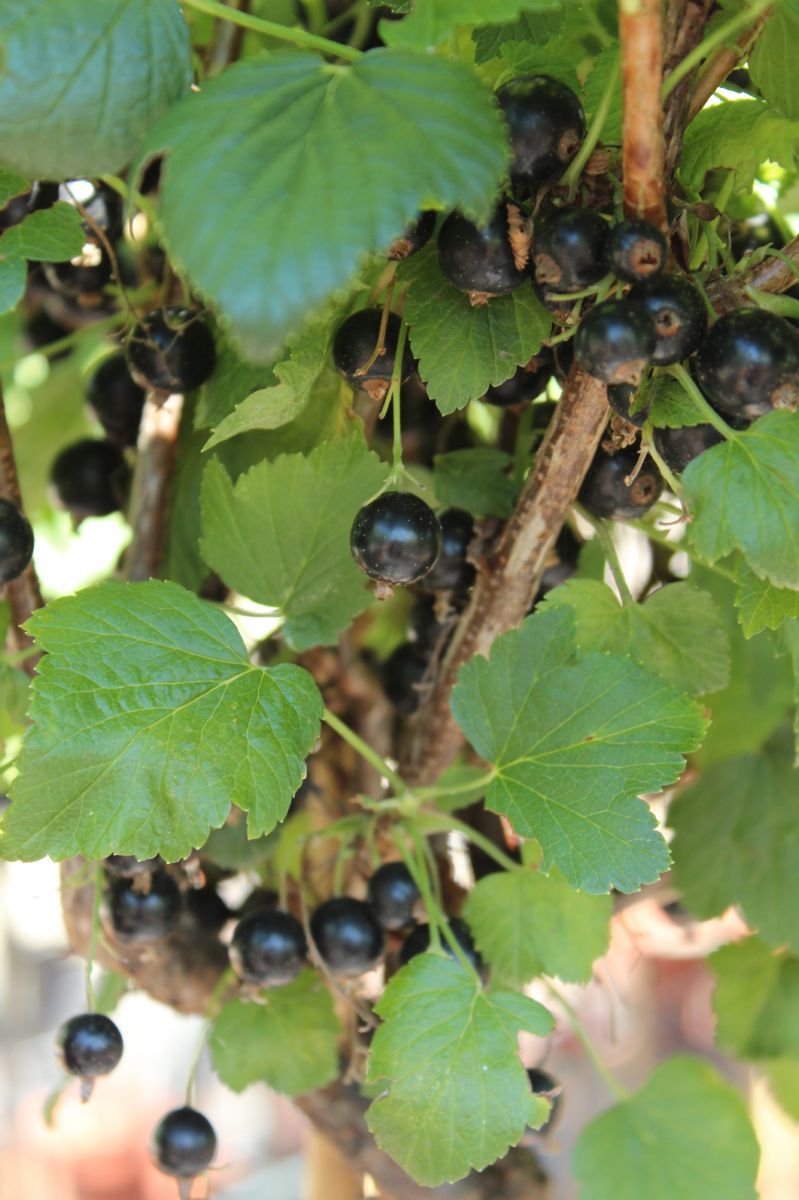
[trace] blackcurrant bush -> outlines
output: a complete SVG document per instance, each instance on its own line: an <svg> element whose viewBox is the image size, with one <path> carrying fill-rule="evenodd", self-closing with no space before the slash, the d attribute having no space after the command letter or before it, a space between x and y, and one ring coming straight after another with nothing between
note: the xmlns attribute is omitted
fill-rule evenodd
<svg viewBox="0 0 799 1200"><path fill-rule="evenodd" d="M93 373L87 385L87 399L109 440L122 447L135 447L146 393L132 378L123 352L118 352L105 359Z"/></svg>
<svg viewBox="0 0 799 1200"><path fill-rule="evenodd" d="M253 913L239 921L234 932L230 948L230 959L236 973L244 981L260 985L276 986L290 983L301 970L306 961L307 945L302 925L291 913L277 908L267 908Z"/></svg>
<svg viewBox="0 0 799 1200"><path fill-rule="evenodd" d="M554 360L551 352L545 346L527 363L517 368L513 375L500 384L490 386L481 399L485 402L500 407L507 407L529 402L536 398L545 388L554 371Z"/></svg>
<svg viewBox="0 0 799 1200"><path fill-rule="evenodd" d="M0 209L0 232L5 230L19 223L32 212L51 207L58 197L59 184L41 181L35 181L29 191L10 198Z"/></svg>
<svg viewBox="0 0 799 1200"><path fill-rule="evenodd" d="M454 917L449 920L449 927L455 939L469 962L479 971L482 966L482 959L477 950L469 926L460 918ZM430 945L430 926L424 923L416 926L406 938L400 951L400 961L403 966L417 955L426 952ZM454 951L443 935L440 940L441 949L451 957L455 957Z"/></svg>
<svg viewBox="0 0 799 1200"><path fill-rule="evenodd" d="M581 291L599 281L606 272L604 256L609 227L600 215L587 209L565 208L536 223L533 244L533 257L536 282L555 292L567 293Z"/></svg>
<svg viewBox="0 0 799 1200"><path fill-rule="evenodd" d="M420 585L425 591L462 591L468 588L474 580L475 568L467 559L467 551L474 532L474 521L469 513L459 509L448 509L439 516L442 532L441 549L434 566L423 578Z"/></svg>
<svg viewBox="0 0 799 1200"><path fill-rule="evenodd" d="M609 456L602 448L598 451L586 475L578 496L579 501L597 518L632 519L640 517L650 509L662 492L663 480L656 466L650 459L646 460L631 484L627 485L626 480L635 470L639 457L637 449L631 445Z"/></svg>
<svg viewBox="0 0 799 1200"><path fill-rule="evenodd" d="M577 153L585 135L585 117L580 101L568 86L546 75L520 77L498 89L497 96L508 125L513 152L511 175L513 182L535 189L559 177Z"/></svg>
<svg viewBox="0 0 799 1200"><path fill-rule="evenodd" d="M0 498L0 584L4 584L19 577L28 566L32 558L34 543L33 531L28 521L19 509L8 500Z"/></svg>
<svg viewBox="0 0 799 1200"><path fill-rule="evenodd" d="M185 392L193 390L208 380L213 373L216 363L216 351L213 335L209 327L191 310L179 308L169 308L162 310L152 310L135 328L128 342L126 353L131 376L142 387L174 392Z"/></svg>
<svg viewBox="0 0 799 1200"><path fill-rule="evenodd" d="M375 399L382 400L387 394L394 370L396 353L401 326L400 318L394 312L388 315L382 350L369 366L379 341L382 312L381 308L368 308L352 314L338 328L333 343L332 352L335 366L351 386L361 388ZM400 373L401 380L407 380L414 371L414 359L406 337Z"/></svg>
<svg viewBox="0 0 799 1200"><path fill-rule="evenodd" d="M162 1172L179 1179L192 1179L206 1171L214 1159L217 1148L217 1139L213 1127L204 1115L191 1107L185 1106L167 1113L157 1125L152 1135L151 1152L155 1164Z"/></svg>
<svg viewBox="0 0 799 1200"><path fill-rule="evenodd" d="M704 303L698 290L687 280L678 276L668 275L640 283L633 287L627 298L629 303L644 310L654 323L656 342L651 361L657 365L669 365L685 359L696 350L705 332L707 324L707 315Z"/></svg>
<svg viewBox="0 0 799 1200"><path fill-rule="evenodd" d="M207 932L217 932L223 928L232 915L231 911L214 886L208 885L197 888L192 886L185 894L185 903L187 912L201 929Z"/></svg>
<svg viewBox="0 0 799 1200"><path fill-rule="evenodd" d="M795 409L799 404L799 332L785 319L760 309L746 308L727 314L716 321L700 347L697 358L697 378L702 389L713 405L723 413L752 420L775 408Z"/></svg>
<svg viewBox="0 0 799 1200"><path fill-rule="evenodd" d="M148 890L139 890L135 885L135 881L124 877L111 879L109 902L111 923L115 936L120 942L141 943L159 940L167 936L174 928L180 915L182 899L178 886L169 874L161 870L156 870L150 874Z"/></svg>
<svg viewBox="0 0 799 1200"><path fill-rule="evenodd" d="M581 320L575 335L575 359L587 373L606 383L627 383L636 385L654 353L656 342L654 323L642 307L633 305L626 300L608 300L597 305Z"/></svg>
<svg viewBox="0 0 799 1200"><path fill-rule="evenodd" d="M561 1105L561 1099L560 1086L554 1078L545 1071L539 1068L528 1068L527 1073L531 1091L535 1095L545 1095L551 1100L551 1107L549 1116L545 1123L537 1130L538 1134L548 1132L554 1124L558 1116Z"/></svg>
<svg viewBox="0 0 799 1200"><path fill-rule="evenodd" d="M386 931L400 931L414 924L413 909L421 895L407 867L401 862L384 863L371 877L368 886L369 901L380 924Z"/></svg>
<svg viewBox="0 0 799 1200"><path fill-rule="evenodd" d="M121 509L125 501L129 479L129 469L119 449L106 440L84 439L66 448L56 458L51 469L51 481L59 501L77 521L92 516L103 516Z"/></svg>
<svg viewBox="0 0 799 1200"><path fill-rule="evenodd" d="M84 1079L93 1079L111 1073L119 1063L123 1052L123 1039L115 1023L108 1017L99 1013L84 1013L68 1020L61 1025L56 1036L56 1049L59 1062L66 1072Z"/></svg>
<svg viewBox="0 0 799 1200"><path fill-rule="evenodd" d="M111 278L112 270L111 261L104 248L94 242L87 241L81 253L66 261L44 264L44 272L48 283L54 291L71 298L93 296L101 292Z"/></svg>
<svg viewBox="0 0 799 1200"><path fill-rule="evenodd" d="M623 281L635 283L657 276L663 271L668 255L668 245L665 235L655 226L644 220L631 218L620 221L609 232L606 247L606 265Z"/></svg>
<svg viewBox="0 0 799 1200"><path fill-rule="evenodd" d="M440 522L429 506L418 497L410 493L386 492L360 509L351 528L350 545L355 560L370 578L393 584L411 584L421 579L435 564L441 548L442 534Z"/></svg>
<svg viewBox="0 0 799 1200"><path fill-rule="evenodd" d="M437 213L431 209L420 213L417 219L406 227L403 233L392 242L386 255L389 260L397 261L410 257L423 247L429 240L434 230Z"/></svg>
<svg viewBox="0 0 799 1200"><path fill-rule="evenodd" d="M711 447L723 441L722 435L711 424L701 424L696 426L677 428L658 428L654 430L654 447L673 473L679 474L683 472L690 462Z"/></svg>
<svg viewBox="0 0 799 1200"><path fill-rule="evenodd" d="M310 925L314 942L321 958L333 974L345 977L353 977L363 974L377 963L384 951L384 933L370 904L348 897L336 897L321 904L312 915Z"/></svg>
<svg viewBox="0 0 799 1200"><path fill-rule="evenodd" d="M607 396L609 405L616 414L632 424L640 428L645 424L649 411L649 406L645 406L635 412L631 412L638 390L630 384L612 384L607 386Z"/></svg>
<svg viewBox="0 0 799 1200"><path fill-rule="evenodd" d="M110 855L105 859L103 864L106 875L125 878L143 877L149 875L162 865L160 858L140 860L128 855Z"/></svg>
<svg viewBox="0 0 799 1200"><path fill-rule="evenodd" d="M420 690L428 668L428 659L414 642L398 647L381 666L380 673L382 684L388 698L398 713L403 716L409 716L418 709L422 696Z"/></svg>
<svg viewBox="0 0 799 1200"><path fill-rule="evenodd" d="M437 240L439 264L444 275L459 290L473 294L475 299L505 294L519 286L530 275L529 242L529 229L520 209L513 203L501 201L488 225L479 227L457 212L451 213L441 226Z"/></svg>

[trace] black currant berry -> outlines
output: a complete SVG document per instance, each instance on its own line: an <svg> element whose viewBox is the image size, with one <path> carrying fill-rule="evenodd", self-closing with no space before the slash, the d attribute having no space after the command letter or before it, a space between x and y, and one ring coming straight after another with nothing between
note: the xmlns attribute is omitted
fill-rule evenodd
<svg viewBox="0 0 799 1200"><path fill-rule="evenodd" d="M692 460L713 446L723 441L722 435L711 424L702 424L694 426L679 428L658 428L654 430L654 447L673 473L681 474Z"/></svg>
<svg viewBox="0 0 799 1200"><path fill-rule="evenodd" d="M386 492L360 509L351 528L350 545L354 559L365 573L373 579L393 584L409 584L417 582L434 566L441 548L442 534L440 522L429 506L423 500L410 493Z"/></svg>
<svg viewBox="0 0 799 1200"><path fill-rule="evenodd" d="M109 902L111 923L115 936L120 942L141 943L155 941L165 937L174 929L181 911L182 899L179 888L171 876L164 871L157 870L151 873L148 890L139 890L130 878L117 878L111 880Z"/></svg>
<svg viewBox="0 0 799 1200"><path fill-rule="evenodd" d="M5 230L19 223L32 212L51 207L58 197L59 184L40 181L34 181L29 191L10 198L0 209L0 232Z"/></svg>
<svg viewBox="0 0 799 1200"><path fill-rule="evenodd" d="M143 877L150 874L162 865L160 858L138 860L134 856L120 855L110 855L103 862L105 873L110 876L125 878Z"/></svg>
<svg viewBox="0 0 799 1200"><path fill-rule="evenodd" d="M186 392L195 389L210 378L216 365L216 349L210 328L191 310L179 308L169 308L161 310L153 310L136 326L128 342L126 352L131 375L142 387L174 392Z"/></svg>
<svg viewBox="0 0 799 1200"><path fill-rule="evenodd" d="M654 353L656 342L656 334L652 320L642 306L634 306L626 300L608 300L597 305L581 320L575 335L575 359L587 373L606 383L627 383L636 385Z"/></svg>
<svg viewBox="0 0 799 1200"><path fill-rule="evenodd" d="M439 516L442 531L441 550L433 568L425 575L420 585L424 591L462 591L468 588L474 580L475 568L467 559L467 551L474 532L474 520L468 512L458 509L448 509Z"/></svg>
<svg viewBox="0 0 799 1200"><path fill-rule="evenodd" d="M408 716L415 712L422 698L421 687L428 668L428 658L420 650L416 644L410 643L396 649L381 666L380 675L385 693L399 715Z"/></svg>
<svg viewBox="0 0 799 1200"><path fill-rule="evenodd" d="M439 264L444 275L459 290L471 294L475 302L494 296L508 293L520 285L530 274L530 232L529 223L515 204L503 201L498 206L489 224L480 228L457 212L451 213L441 226L437 240Z"/></svg>
<svg viewBox="0 0 799 1200"><path fill-rule="evenodd" d="M551 1100L551 1108L548 1118L544 1124L538 1128L537 1132L543 1134L551 1129L557 1118L561 1105L561 1097L560 1086L554 1078L545 1071L538 1068L528 1068L527 1073L532 1095L543 1095Z"/></svg>
<svg viewBox="0 0 799 1200"><path fill-rule="evenodd" d="M500 407L506 407L528 403L542 393L554 371L554 360L551 352L545 346L526 364L518 367L508 379L499 384L490 386L481 398L484 402Z"/></svg>
<svg viewBox="0 0 799 1200"><path fill-rule="evenodd" d="M585 135L585 117L580 101L568 86L545 74L518 78L500 88L496 94L509 128L513 152L511 177L514 182L534 189L559 177L577 153Z"/></svg>
<svg viewBox="0 0 799 1200"><path fill-rule="evenodd" d="M607 267L625 282L636 283L655 277L663 271L668 255L668 243L663 233L655 226L646 221L638 219L624 219L613 226L609 233L606 248Z"/></svg>
<svg viewBox="0 0 799 1200"><path fill-rule="evenodd" d="M400 931L414 924L413 909L420 896L419 890L406 866L401 862L384 863L372 876L368 885L368 896L375 914L382 928L388 931Z"/></svg>
<svg viewBox="0 0 799 1200"><path fill-rule="evenodd" d="M582 545L568 526L564 526L558 536L556 540L553 552L553 560L544 571L536 598L536 603L556 587L565 582L575 574Z"/></svg>
<svg viewBox="0 0 799 1200"><path fill-rule="evenodd" d="M660 366L676 363L686 358L696 350L705 332L707 325L707 313L700 292L687 280L679 276L667 275L637 284L627 296L629 303L644 310L653 322L656 335L656 342L651 361Z"/></svg>
<svg viewBox="0 0 799 1200"><path fill-rule="evenodd" d="M385 399L394 371L396 353L401 326L400 318L394 313L389 314L385 332L383 349L368 367L379 341L382 312L381 308L368 308L352 314L338 328L333 343L332 352L335 366L351 386L361 388L376 400ZM407 338L404 345L400 376L404 382L414 371L415 364Z"/></svg>
<svg viewBox="0 0 799 1200"><path fill-rule="evenodd" d="M647 458L630 486L624 481L634 473L639 457L638 450L630 445L610 456L601 448L597 453L586 475L578 496L580 503L597 518L632 519L640 517L650 509L662 492L663 480L654 463Z"/></svg>
<svg viewBox="0 0 799 1200"><path fill-rule="evenodd" d="M291 913L275 908L267 908L244 917L236 926L230 948L230 959L236 973L244 981L260 985L276 986L290 983L301 970L306 961L307 945L302 925Z"/></svg>
<svg viewBox="0 0 799 1200"><path fill-rule="evenodd" d="M191 1107L185 1106L167 1113L156 1126L151 1139L151 1154L155 1164L162 1172L179 1179L192 1179L206 1171L214 1159L217 1148L217 1139L213 1127L204 1115Z"/></svg>
<svg viewBox="0 0 799 1200"><path fill-rule="evenodd" d="M482 966L482 960L477 950L469 926L460 918L454 917L449 920L449 927L455 939L469 962L479 971ZM406 938L400 951L400 961L403 966L419 954L426 952L430 945L430 927L427 923L418 925ZM442 935L440 942L442 950L451 957L455 957L454 951Z"/></svg>
<svg viewBox="0 0 799 1200"><path fill-rule="evenodd" d="M384 946L383 931L370 905L364 902L348 897L337 897L323 903L316 909L311 918L310 927L316 947L321 958L333 974L345 977L354 977L362 974L374 966L383 954Z"/></svg>
<svg viewBox="0 0 799 1200"><path fill-rule="evenodd" d="M56 458L51 469L50 479L60 503L77 521L92 516L103 516L119 510L125 502L129 479L129 469L119 449L106 440L83 439L66 448Z"/></svg>
<svg viewBox="0 0 799 1200"><path fill-rule="evenodd" d="M7 500L0 498L0 584L4 584L19 577L28 566L32 558L34 543L33 531L26 518L17 507Z"/></svg>
<svg viewBox="0 0 799 1200"><path fill-rule="evenodd" d="M428 210L422 212L415 221L408 225L403 233L392 242L385 256L390 260L395 261L405 259L419 251L429 240L434 230L437 216L436 211Z"/></svg>
<svg viewBox="0 0 799 1200"><path fill-rule="evenodd" d="M697 378L702 389L713 405L723 413L752 420L775 408L796 409L799 405L799 333L785 319L760 309L746 308L727 314L716 321L700 347L697 358Z"/></svg>
<svg viewBox="0 0 799 1200"><path fill-rule="evenodd" d="M565 208L536 223L533 245L533 261L536 281L543 287L555 292L567 293L581 291L599 281L606 272L604 257L609 226L598 213L578 208Z"/></svg>
<svg viewBox="0 0 799 1200"><path fill-rule="evenodd" d="M62 1024L56 1036L56 1049L60 1064L67 1073L85 1079L92 1079L109 1074L115 1069L121 1059L123 1051L123 1039L115 1023L105 1015L98 1013L86 1013L71 1018Z"/></svg>
<svg viewBox="0 0 799 1200"><path fill-rule="evenodd" d="M103 361L90 378L87 388L87 399L109 440L122 447L135 447L146 393L131 377L124 353L118 352Z"/></svg>
<svg viewBox="0 0 799 1200"><path fill-rule="evenodd" d="M207 932L219 932L233 915L226 904L213 885L206 886L190 888L185 895L185 903L187 911L196 923L198 927Z"/></svg>
<svg viewBox="0 0 799 1200"><path fill-rule="evenodd" d="M44 272L48 283L52 289L62 295L73 298L93 296L101 292L111 278L112 270L111 261L103 247L94 242L87 242L80 254L66 261L44 264Z"/></svg>
<svg viewBox="0 0 799 1200"><path fill-rule="evenodd" d="M612 384L607 387L608 403L614 412L623 419L640 428L645 424L649 413L649 406L645 406L635 412L631 411L633 403L636 399L637 389L629 384Z"/></svg>

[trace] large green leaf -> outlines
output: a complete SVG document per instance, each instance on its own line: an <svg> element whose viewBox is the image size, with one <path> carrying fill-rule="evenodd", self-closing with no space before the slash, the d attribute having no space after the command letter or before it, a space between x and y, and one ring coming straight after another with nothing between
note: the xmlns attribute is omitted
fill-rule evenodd
<svg viewBox="0 0 799 1200"><path fill-rule="evenodd" d="M799 41L799 6L795 0L784 0L774 6L755 44L749 59L749 67L754 85L769 105L791 118L799 118L799 75L796 70L795 49Z"/></svg>
<svg viewBox="0 0 799 1200"><path fill-rule="evenodd" d="M740 623L745 637L750 638L765 629L775 630L781 626L785 620L799 617L799 590L776 587L767 580L759 578L744 563L738 570L738 588L735 598Z"/></svg>
<svg viewBox="0 0 799 1200"><path fill-rule="evenodd" d="M412 13L401 22L383 22L381 29L382 36L389 45L420 49L435 48L460 26L475 26L498 22L513 21L521 11L526 11L534 14L556 12L560 6L560 0L491 0L490 4L483 0L416 0Z"/></svg>
<svg viewBox="0 0 799 1200"><path fill-rule="evenodd" d="M375 1008L383 1020L371 1043L368 1082L386 1087L367 1112L367 1122L377 1141L417 1182L430 1186L457 1179L494 1161L519 1140L531 1116L531 1098L527 1077L518 1056L517 1035L522 1029L544 1037L554 1024L548 1011L528 997L504 991L483 992L478 976L453 959L434 953L419 955L393 977Z"/></svg>
<svg viewBox="0 0 799 1200"><path fill-rule="evenodd" d="M799 121L786 119L758 98L706 107L688 126L684 139L680 171L687 183L701 190L707 172L718 167L733 171L736 189L749 189L760 164L767 160L774 160L790 170L794 163L799 132Z"/></svg>
<svg viewBox="0 0 799 1200"><path fill-rule="evenodd" d="M654 792L677 779L684 765L684 755L698 747L706 724L700 709L683 694L629 660L596 653L575 659L573 613L566 608L535 615L496 640L489 659L474 658L461 670L451 703L457 722L479 754L494 765L494 777L486 792L487 806L506 815L521 836L537 838L544 851L544 870L555 864L572 885L590 892L631 891L655 879L668 866L669 855L649 807L637 796Z"/></svg>
<svg viewBox="0 0 799 1200"><path fill-rule="evenodd" d="M61 261L80 254L85 241L81 216L73 206L64 202L58 202L51 208L30 213L18 224L13 226L0 237L0 255L16 255L22 258L35 261Z"/></svg>
<svg viewBox="0 0 799 1200"><path fill-rule="evenodd" d="M364 55L352 66L330 66L311 54L287 52L244 61L230 68L168 114L147 139L149 152L168 151L161 187L163 221L169 250L203 294L219 306L249 357L264 362L312 308L350 280L366 252L382 252L425 204L457 205L483 218L489 213L508 160L507 137L491 94L465 64L381 48Z"/></svg>
<svg viewBox="0 0 799 1200"><path fill-rule="evenodd" d="M436 496L442 508L454 507L464 509L477 516L509 517L512 512L519 489L506 471L512 462L511 456L494 447L475 447L453 451L434 457L434 487Z"/></svg>
<svg viewBox="0 0 799 1200"><path fill-rule="evenodd" d="M27 626L44 652L33 689L32 726L26 735L12 802L0 832L0 855L29 861L46 855L58 860L79 853L95 860L115 852L146 858L159 854L171 861L183 858L225 820L232 803L247 811L250 836L264 834L283 818L304 774L304 760L318 735L322 703L312 677L299 667L284 664L268 670L249 666L240 636L227 617L174 584L153 581L130 585L110 581L49 605L32 616Z"/></svg>
<svg viewBox="0 0 799 1200"><path fill-rule="evenodd" d="M191 54L188 30L175 0L0 0L0 51L3 67L0 77L0 158L7 165L34 178L65 178L119 171L130 159L145 129L188 89L191 81Z"/></svg>
<svg viewBox="0 0 799 1200"><path fill-rule="evenodd" d="M716 1039L722 1048L739 1057L756 1060L782 1057L799 1058L799 958L785 950L775 951L755 936L726 946L712 954L708 962L717 980L713 1003L717 1019Z"/></svg>

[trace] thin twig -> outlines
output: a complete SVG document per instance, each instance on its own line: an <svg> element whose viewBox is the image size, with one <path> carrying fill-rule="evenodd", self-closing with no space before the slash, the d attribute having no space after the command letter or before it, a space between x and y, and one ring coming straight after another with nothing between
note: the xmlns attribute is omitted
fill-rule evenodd
<svg viewBox="0 0 799 1200"><path fill-rule="evenodd" d="M660 90L663 70L663 41L661 0L619 0L619 29L622 51L623 100L624 113L623 136L623 154L624 208L627 216L645 219L665 231L668 226L665 204L663 118Z"/></svg>
<svg viewBox="0 0 799 1200"><path fill-rule="evenodd" d="M180 421L183 408L183 396L174 393L160 406L149 392L145 401L139 433L129 517L133 531L133 539L125 557L125 578L132 582L158 577L163 557L167 517Z"/></svg>
<svg viewBox="0 0 799 1200"><path fill-rule="evenodd" d="M707 61L696 80L688 112L688 120L691 121L702 110L709 99L741 60L745 58L753 47L773 9L769 9L761 14L751 26L740 34L732 47L723 46Z"/></svg>

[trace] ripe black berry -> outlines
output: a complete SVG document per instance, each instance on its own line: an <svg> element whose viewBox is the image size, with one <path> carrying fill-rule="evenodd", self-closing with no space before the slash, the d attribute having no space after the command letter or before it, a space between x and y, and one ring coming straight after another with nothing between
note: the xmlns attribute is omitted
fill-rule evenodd
<svg viewBox="0 0 799 1200"><path fill-rule="evenodd" d="M392 242L386 255L389 260L395 261L407 258L414 254L428 242L434 230L436 221L436 212L432 210L422 211L414 222L407 226L403 233Z"/></svg>
<svg viewBox="0 0 799 1200"><path fill-rule="evenodd" d="M291 913L275 908L266 908L245 917L237 924L230 948L230 960L239 978L250 983L273 986L287 984L297 976L306 961L307 945L302 925Z"/></svg>
<svg viewBox="0 0 799 1200"><path fill-rule="evenodd" d="M628 295L628 302L643 309L653 321L656 335L656 342L651 361L657 365L666 365L678 362L692 354L702 340L707 324L707 313L700 293L689 281L678 276L667 275L637 284Z"/></svg>
<svg viewBox="0 0 799 1200"><path fill-rule="evenodd" d="M62 1024L56 1036L56 1048L59 1061L66 1072L84 1079L93 1079L111 1073L119 1063L123 1052L123 1039L115 1023L106 1016L98 1013L86 1013L71 1018Z"/></svg>
<svg viewBox="0 0 799 1200"><path fill-rule="evenodd" d="M554 360L551 352L545 346L526 364L518 367L512 376L501 383L490 386L482 398L484 402L500 407L508 407L513 405L524 404L533 400L544 390L554 370Z"/></svg>
<svg viewBox="0 0 799 1200"><path fill-rule="evenodd" d="M112 270L111 261L103 247L94 242L87 241L84 246L82 252L71 259L61 262L44 264L44 272L48 283L53 290L61 294L72 298L93 296L101 292L111 278Z"/></svg>
<svg viewBox="0 0 799 1200"><path fill-rule="evenodd" d="M514 182L534 189L559 177L576 154L585 135L585 118L581 104L574 92L564 84L546 75L520 77L500 88L496 94L508 124L513 151L511 177Z"/></svg>
<svg viewBox="0 0 799 1200"><path fill-rule="evenodd" d="M382 400L387 393L393 374L401 322L396 314L390 312L386 326L383 349L367 368L378 344L382 313L381 308L368 308L355 313L346 319L337 330L333 343L332 353L335 366L351 386L361 388L375 399ZM407 338L404 345L400 376L402 380L407 380L414 370L414 360Z"/></svg>
<svg viewBox="0 0 799 1200"><path fill-rule="evenodd" d="M475 300L508 293L521 284L530 274L530 238L529 225L516 204L501 201L488 225L480 228L457 212L451 213L441 226L437 240L439 264L444 275L459 290L474 294Z"/></svg>
<svg viewBox="0 0 799 1200"><path fill-rule="evenodd" d="M449 920L449 927L451 931L466 957L476 970L481 970L482 960L476 947L468 925L460 918L454 917ZM400 961L403 966L417 955L426 952L430 945L430 926L425 923L417 926L405 939L400 952ZM442 950L451 957L455 957L454 951L442 935L440 941Z"/></svg>
<svg viewBox="0 0 799 1200"><path fill-rule="evenodd" d="M535 278L540 285L553 291L566 293L580 291L596 283L606 272L604 257L609 226L598 213L578 208L560 209L536 224L533 245Z"/></svg>
<svg viewBox="0 0 799 1200"><path fill-rule="evenodd" d="M542 1133L549 1131L555 1122L561 1106L561 1099L560 1086L554 1078L546 1072L538 1068L529 1068L527 1072L532 1094L537 1095L546 1095L551 1101L551 1107L549 1116L545 1123L538 1128L537 1132Z"/></svg>
<svg viewBox="0 0 799 1200"><path fill-rule="evenodd" d="M645 406L635 412L631 411L637 393L636 388L628 384L612 384L607 387L607 397L610 406L616 414L632 424L640 428L645 424L649 413L649 406Z"/></svg>
<svg viewBox="0 0 799 1200"><path fill-rule="evenodd" d="M416 644L411 643L398 647L381 666L380 673L382 684L388 698L398 713L403 716L409 716L418 709L422 696L420 688L428 668L428 660Z"/></svg>
<svg viewBox="0 0 799 1200"><path fill-rule="evenodd" d="M720 318L713 326L700 347L697 358L697 377L701 387L713 405L723 413L752 420L775 408L795 409L799 404L799 335L789 321L761 309L749 308L735 311Z"/></svg>
<svg viewBox="0 0 799 1200"><path fill-rule="evenodd" d="M406 866L401 862L390 862L384 864L374 873L369 881L368 888L369 901L380 924L385 930L394 931L405 929L414 923L413 909L420 896L418 889Z"/></svg>
<svg viewBox="0 0 799 1200"><path fill-rule="evenodd" d="M122 942L148 942L158 940L168 935L176 925L180 913L182 900L180 891L173 878L164 871L156 870L150 876L148 891L139 890L133 880L124 877L111 879L109 900L111 924L116 938Z"/></svg>
<svg viewBox="0 0 799 1200"><path fill-rule="evenodd" d="M135 446L146 393L131 377L124 354L119 351L103 361L90 378L87 388L87 398L105 432L108 439L121 447Z"/></svg>
<svg viewBox="0 0 799 1200"><path fill-rule="evenodd" d="M32 527L17 507L7 500L0 498L0 584L4 584L19 577L29 564L32 558L34 542Z"/></svg>
<svg viewBox="0 0 799 1200"><path fill-rule="evenodd" d="M722 441L722 436L711 424L702 424L690 427L654 429L654 447L670 469L677 474L682 473L691 461L706 450Z"/></svg>
<svg viewBox="0 0 799 1200"><path fill-rule="evenodd" d="M655 226L646 221L638 219L626 219L619 222L610 230L606 246L606 261L609 268L621 279L627 282L635 283L660 275L665 265L668 253L668 245L664 234Z"/></svg>
<svg viewBox="0 0 799 1200"><path fill-rule="evenodd" d="M350 543L353 556L358 564L371 578L393 584L410 584L418 581L434 566L440 552L442 536L441 525L431 508L423 500L410 493L386 492L360 509L351 528Z"/></svg>
<svg viewBox="0 0 799 1200"><path fill-rule="evenodd" d="M84 439L66 448L56 458L51 469L51 481L60 502L77 521L92 516L103 516L119 510L125 501L129 479L129 469L119 449L106 440Z"/></svg>
<svg viewBox="0 0 799 1200"><path fill-rule="evenodd" d="M635 306L626 300L609 300L597 305L581 320L575 335L575 359L587 373L606 383L622 383L637 384L655 349L656 335L652 320L641 306Z"/></svg>
<svg viewBox="0 0 799 1200"><path fill-rule="evenodd" d="M216 1155L217 1140L213 1127L204 1115L191 1107L185 1106L166 1114L157 1125L152 1135L151 1152L155 1164L162 1172L180 1179L192 1179L207 1170Z"/></svg>
<svg viewBox="0 0 799 1200"><path fill-rule="evenodd" d="M319 955L333 974L348 977L361 975L375 965L383 953L384 945L383 931L370 905L364 902L348 897L337 897L323 903L316 909L311 918L310 927Z"/></svg>
<svg viewBox="0 0 799 1200"><path fill-rule="evenodd" d="M143 387L175 392L186 392L196 388L209 379L215 369L216 355L214 339L209 327L190 310L178 308L151 311L134 330L127 345L127 358L131 376Z"/></svg>
<svg viewBox="0 0 799 1200"><path fill-rule="evenodd" d="M536 603L550 591L559 586L574 575L577 567L582 544L575 536L569 526L564 526L558 536L556 540L553 552L553 560L547 567L542 576L540 586L536 598Z"/></svg>
<svg viewBox="0 0 799 1200"><path fill-rule="evenodd" d="M467 559L467 550L474 533L474 521L469 513L459 509L448 509L439 516L442 533L441 550L434 566L423 579L420 586L427 591L462 591L469 587L474 580L475 568Z"/></svg>
<svg viewBox="0 0 799 1200"><path fill-rule="evenodd" d="M627 447L610 456L601 448L595 456L580 490L578 499L593 515L601 518L632 519L640 517L650 509L662 492L663 480L656 466L650 459L646 460L632 483L628 486L625 481L635 470L639 456L636 447Z"/></svg>
<svg viewBox="0 0 799 1200"><path fill-rule="evenodd" d="M200 928L207 932L217 932L222 929L232 915L227 905L214 886L210 885L190 888L185 895L186 910Z"/></svg>

